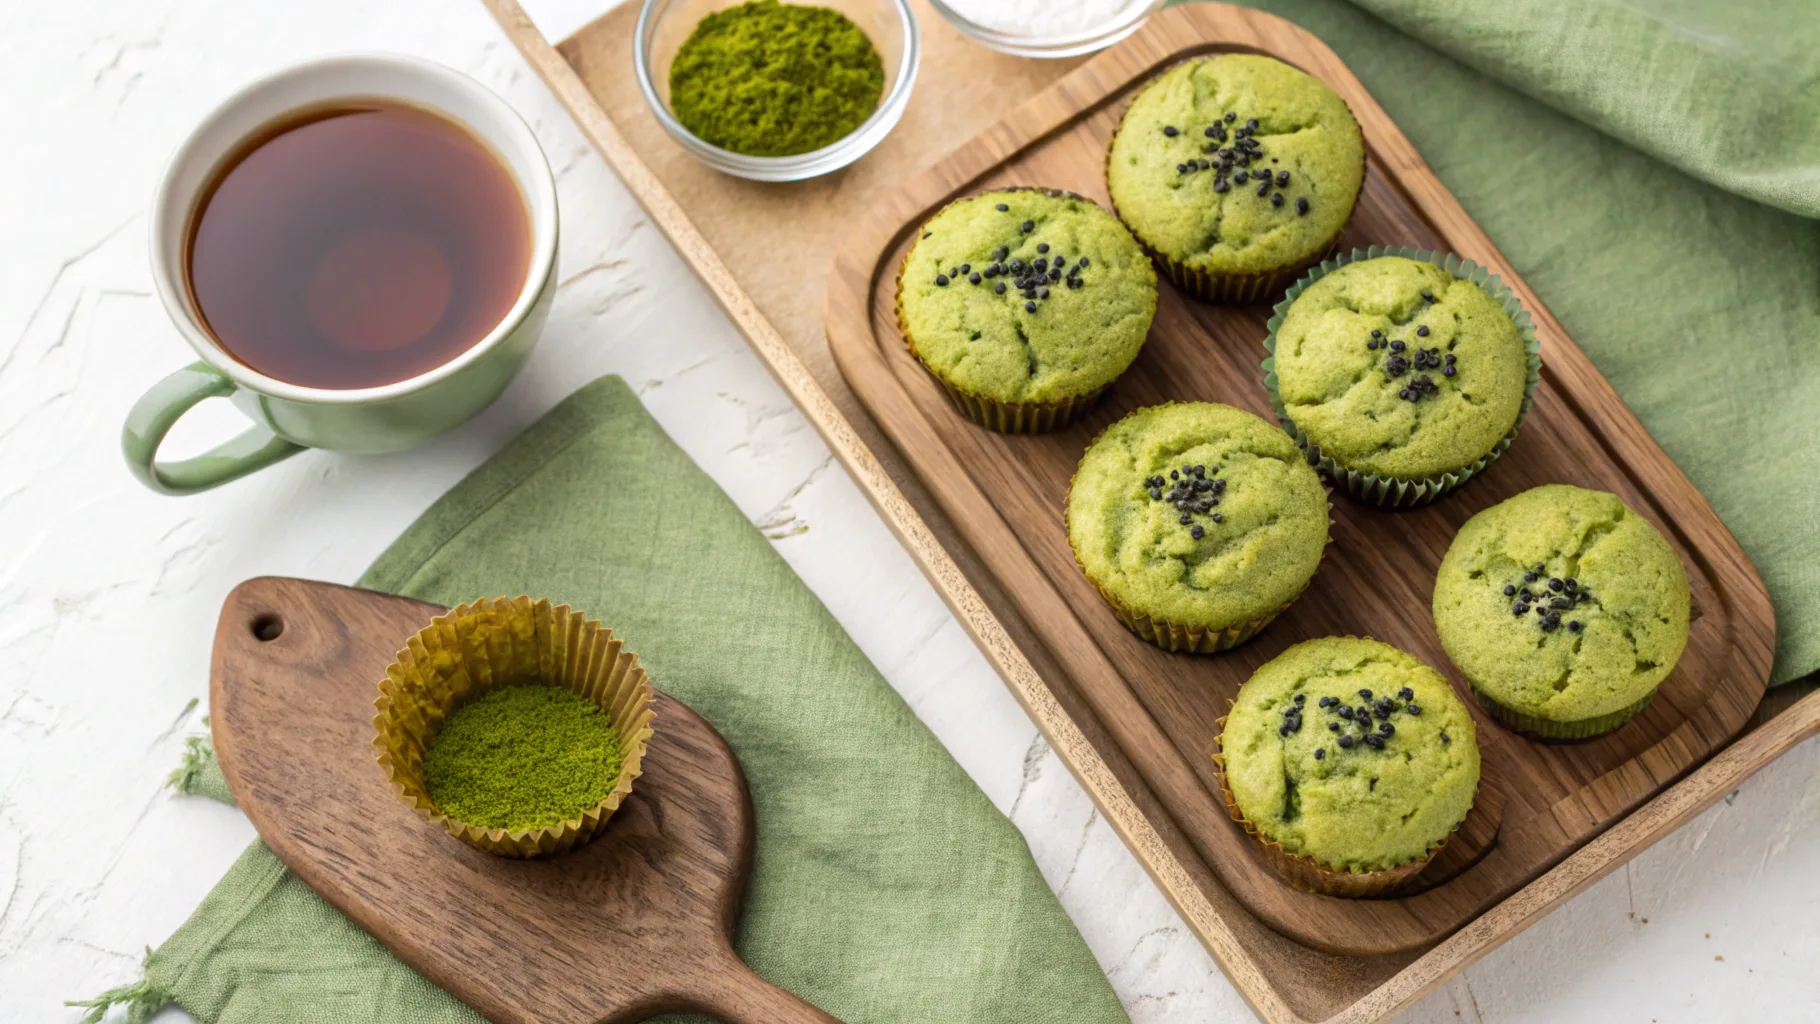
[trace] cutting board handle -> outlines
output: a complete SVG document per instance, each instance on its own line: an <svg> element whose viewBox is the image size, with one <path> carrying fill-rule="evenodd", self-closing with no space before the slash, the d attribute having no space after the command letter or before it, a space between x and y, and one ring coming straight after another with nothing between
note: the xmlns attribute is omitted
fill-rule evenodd
<svg viewBox="0 0 1820 1024"><path fill-rule="evenodd" d="M688 1011L706 1014L729 1024L842 1024L838 1019L757 975L729 950L720 969L714 970L712 985L687 994Z"/></svg>

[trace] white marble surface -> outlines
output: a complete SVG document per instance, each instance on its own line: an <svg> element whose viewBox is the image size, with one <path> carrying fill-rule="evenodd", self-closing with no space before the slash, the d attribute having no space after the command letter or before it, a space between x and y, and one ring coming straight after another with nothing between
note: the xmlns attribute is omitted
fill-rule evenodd
<svg viewBox="0 0 1820 1024"><path fill-rule="evenodd" d="M429 502L583 380L614 371L635 384L658 419L753 518L996 803L1013 818L1137 1022L1248 1019L1247 1008L1134 863L848 479L669 248L474 0L138 0L0 4L0 121L9 150L0 162L0 777L0 1021L75 1021L61 1003L136 978L140 951L175 929L253 835L237 811L201 800L171 800L160 786L202 713L185 707L205 692L209 642L221 597L240 579L270 572L349 582ZM148 194L166 156L193 122L238 84L289 61L351 48L407 51L451 64L498 90L530 119L560 174L564 281L545 342L507 396L468 427L412 454L376 459L307 453L255 478L197 498L157 498L131 481L116 452L120 416L143 388L190 357L151 296L145 253ZM1820 807L1815 744L1794 750L1728 799L1446 985L1406 1014L1409 1021L1820 1020ZM531 9L552 38L578 27L604 0L540 0ZM177 443L197 447L232 430L236 414L224 408L185 424Z"/></svg>

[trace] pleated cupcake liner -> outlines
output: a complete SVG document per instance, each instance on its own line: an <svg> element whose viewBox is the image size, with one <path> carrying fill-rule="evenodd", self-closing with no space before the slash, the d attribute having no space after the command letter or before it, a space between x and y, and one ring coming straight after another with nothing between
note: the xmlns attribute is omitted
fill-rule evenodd
<svg viewBox="0 0 1820 1024"><path fill-rule="evenodd" d="M1266 350L1270 353L1261 364L1270 400L1280 422L1303 449L1311 465L1356 501L1389 509L1415 508L1433 501L1464 484L1492 464L1513 444L1522 422L1531 409L1542 366L1539 343L1532 320L1510 288L1486 268L1456 255L1406 247L1373 246L1324 261L1287 291L1267 325ZM1275 360L1278 333L1290 307L1309 286L1344 265L1385 256L1407 257L1440 267L1456 278L1477 284L1494 298L1518 330L1527 359L1524 392L1518 415L1509 432L1485 454L1464 467L1446 473L1411 479L1384 476L1346 467L1320 449L1293 420L1280 393Z"/></svg>
<svg viewBox="0 0 1820 1024"><path fill-rule="evenodd" d="M1656 687L1638 701L1623 709L1591 718L1569 721L1555 721L1521 711L1504 704L1489 696L1476 686L1470 686L1473 696L1491 718L1507 729L1542 741L1571 742L1592 739L1615 731L1650 705L1657 691Z"/></svg>
<svg viewBox="0 0 1820 1024"><path fill-rule="evenodd" d="M373 721L377 759L395 794L425 819L470 845L501 857L530 858L562 853L583 844L596 835L632 790L653 730L652 691L646 672L612 632L569 606L524 597L483 599L454 608L411 637L384 672ZM490 690L509 685L547 685L569 690L603 709L618 734L622 757L620 773L613 789L590 810L554 825L518 830L485 827L448 816L437 807L423 784L423 758L447 716L466 702Z"/></svg>
<svg viewBox="0 0 1820 1024"><path fill-rule="evenodd" d="M1146 237L1120 210L1110 187L1110 165L1113 148L1132 106L1127 104L1108 143L1104 166L1109 198L1113 211L1164 275L1180 290L1201 300L1221 304L1239 304L1261 302L1279 293L1312 267L1333 255L1362 193L1367 159L1362 148L1360 185L1351 198L1351 209L1335 231L1306 258L1286 267L1252 273L1214 273L1194 268L1164 253ZM1162 69L1152 76L1151 83L1182 63L1190 63L1209 58L1196 56ZM1150 87L1148 81L1138 94Z"/></svg>
<svg viewBox="0 0 1820 1024"><path fill-rule="evenodd" d="M1464 818L1415 860L1386 869L1367 871L1330 867L1310 857L1292 853L1256 828L1240 809L1231 788L1223 752L1223 733L1229 716L1221 716L1217 721L1220 730L1211 758L1215 765L1222 795L1230 816L1254 842L1266 862L1286 883L1299 890L1316 894L1344 898L1366 898L1393 895L1418 877L1464 822Z"/></svg>
<svg viewBox="0 0 1820 1024"><path fill-rule="evenodd" d="M1005 402L956 386L923 359L904 314L904 275L911 254L907 250L896 278L894 313L900 333L913 357L940 387L952 407L967 420L992 431L1007 434L1033 434L1050 432L1074 422L1089 412L1112 386L1111 381L1085 394L1047 402ZM956 203L988 195L1021 192L1037 192L1053 198L1068 198L1094 203L1089 198L1070 191L1030 186L1016 186L977 193L952 200L929 219L934 219Z"/></svg>

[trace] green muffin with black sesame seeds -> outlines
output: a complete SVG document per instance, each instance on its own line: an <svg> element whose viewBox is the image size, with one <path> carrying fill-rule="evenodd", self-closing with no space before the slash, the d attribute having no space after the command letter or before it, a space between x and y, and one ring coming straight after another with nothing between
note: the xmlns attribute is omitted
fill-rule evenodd
<svg viewBox="0 0 1820 1024"><path fill-rule="evenodd" d="M1355 253L1353 258L1324 266L1293 290L1271 325L1267 381L1280 416L1326 471L1355 496L1381 505L1408 506L1432 500L1473 476L1506 450L1528 405L1540 369L1533 332L1513 295L1474 265L1438 254L1372 255Z"/></svg>
<svg viewBox="0 0 1820 1024"><path fill-rule="evenodd" d="M1613 494L1565 485L1542 485L1475 514L1458 532L1440 566L1433 597L1433 615L1442 644L1492 718L1515 730L1546 739L1585 739L1615 730L1644 708L1683 653L1689 634L1691 593L1684 566L1662 534Z"/></svg>
<svg viewBox="0 0 1820 1024"><path fill-rule="evenodd" d="M1262 666L1243 686L1222 728L1218 753L1223 789L1234 814L1261 845L1270 864L1296 887L1336 896L1368 896L1385 892L1417 875L1471 810L1481 772L1475 726L1468 710L1444 677L1414 656L1369 638L1329 637L1296 644Z"/></svg>
<svg viewBox="0 0 1820 1024"><path fill-rule="evenodd" d="M1251 413L1217 403L1173 403L1139 409L1108 427L1086 450L1071 482L1066 511L1069 539L1082 571L1106 597L1123 625L1164 650L1209 653L1232 647L1255 635L1302 592L1316 571L1329 538L1327 491L1287 434Z"/></svg>
<svg viewBox="0 0 1820 1024"><path fill-rule="evenodd" d="M1342 99L1324 83L1280 61L1253 54L1224 54L1190 60L1168 69L1143 88L1127 108L1112 139L1107 158L1107 182L1114 209L1171 279L1187 291L1213 301L1253 301L1277 294L1303 270L1330 252L1351 216L1364 181L1365 152L1360 128Z"/></svg>
<svg viewBox="0 0 1820 1024"><path fill-rule="evenodd" d="M985 193L953 202L922 226L904 261L897 283L897 318L908 346L961 413L976 422L1000 432L1027 433L1056 428L1080 416L1135 359L1148 335L1157 305L1156 276L1145 255L1118 220L1090 200L1064 192L1022 188Z"/></svg>

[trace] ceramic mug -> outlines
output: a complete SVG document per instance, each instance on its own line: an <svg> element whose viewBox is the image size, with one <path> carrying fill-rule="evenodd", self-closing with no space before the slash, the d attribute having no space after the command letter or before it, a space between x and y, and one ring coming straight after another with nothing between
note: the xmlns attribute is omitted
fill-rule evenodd
<svg viewBox="0 0 1820 1024"><path fill-rule="evenodd" d="M123 448L130 468L145 485L166 494L191 494L231 481L310 447L353 453L377 453L406 449L464 422L498 397L523 364L544 326L556 285L558 222L554 178L533 133L511 107L478 83L443 66L410 57L361 55L322 59L296 66L243 89L206 118L175 154L156 193L151 226L151 259L154 282L170 318L201 359L156 383L132 408L122 431ZM388 99L440 113L488 143L509 172L528 208L531 226L530 262L522 289L504 319L476 344L425 373L387 385L339 391L301 386L267 376L234 359L208 331L186 282L187 236L200 199L219 168L249 136L292 111L341 99ZM255 422L253 428L207 452L181 461L159 461L156 450L182 414L206 399L226 396Z"/></svg>

